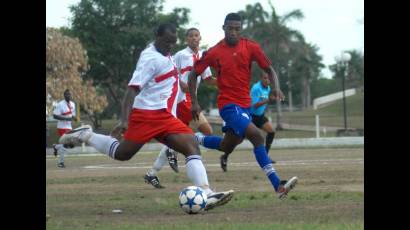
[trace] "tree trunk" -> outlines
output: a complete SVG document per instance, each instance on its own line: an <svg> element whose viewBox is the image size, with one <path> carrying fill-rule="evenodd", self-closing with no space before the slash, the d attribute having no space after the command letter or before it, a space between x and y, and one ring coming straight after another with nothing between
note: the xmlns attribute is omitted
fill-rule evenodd
<svg viewBox="0 0 410 230"><path fill-rule="evenodd" d="M282 116L281 105L281 101L279 100L277 100L276 103L277 114L276 119L276 130L283 130L283 126L281 120Z"/></svg>
<svg viewBox="0 0 410 230"><path fill-rule="evenodd" d="M307 80L307 84L306 88L307 86L306 92L307 90L307 97L306 101L307 103L307 107L308 109L311 108L311 97L310 82L308 78Z"/></svg>
<svg viewBox="0 0 410 230"><path fill-rule="evenodd" d="M305 109L310 108L310 90L309 79L306 77L304 77L303 80L303 85L302 100L303 108Z"/></svg>

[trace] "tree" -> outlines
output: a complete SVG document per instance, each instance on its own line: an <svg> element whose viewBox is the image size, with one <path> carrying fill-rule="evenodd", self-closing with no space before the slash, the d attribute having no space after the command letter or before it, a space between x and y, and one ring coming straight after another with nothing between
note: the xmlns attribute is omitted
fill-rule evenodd
<svg viewBox="0 0 410 230"><path fill-rule="evenodd" d="M348 63L348 67L346 79L346 87L349 88L363 88L364 82L364 57L362 53L356 50L351 50L349 51L345 51L347 52L351 55L351 59ZM342 75L336 67L336 63L334 64L329 66L329 68L333 73L333 78L336 79L340 79Z"/></svg>
<svg viewBox="0 0 410 230"><path fill-rule="evenodd" d="M107 106L107 100L105 96L99 96L95 87L93 86L92 81L85 81L81 78L88 68L87 60L88 60L87 54L78 39L65 36L57 29L53 28L46 28L46 107L48 114L52 114L53 104L52 103L62 99L62 96L65 89L69 89L72 93L73 99L89 116L95 116Z"/></svg>
<svg viewBox="0 0 410 230"><path fill-rule="evenodd" d="M176 8L170 15L161 14L163 1L164 0L81 0L78 4L71 6L70 9L73 15L71 22L71 28L67 32L73 34L78 37L88 52L90 67L87 73L87 78L93 79L95 84L105 91L108 97L110 105L106 114L108 116L120 112L120 104L128 82L134 70L140 54L150 42L154 40L154 31L160 22L168 21L176 23L178 28L188 21L189 10L184 8Z"/></svg>

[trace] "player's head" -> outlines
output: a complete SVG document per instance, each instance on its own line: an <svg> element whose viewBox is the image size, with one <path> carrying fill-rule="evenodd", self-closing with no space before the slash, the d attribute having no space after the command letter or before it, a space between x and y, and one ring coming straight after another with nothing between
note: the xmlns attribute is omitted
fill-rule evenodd
<svg viewBox="0 0 410 230"><path fill-rule="evenodd" d="M264 87L268 87L270 83L270 81L267 73L263 71L262 70L261 78L261 82Z"/></svg>
<svg viewBox="0 0 410 230"><path fill-rule="evenodd" d="M71 99L71 91L70 93L69 89L66 89L64 92L64 97L66 101L70 101Z"/></svg>
<svg viewBox="0 0 410 230"><path fill-rule="evenodd" d="M201 36L199 30L196 28L189 28L186 32L186 42L189 47L194 50L195 48L196 50L199 46L200 40L201 40Z"/></svg>
<svg viewBox="0 0 410 230"><path fill-rule="evenodd" d="M241 29L242 29L242 20L240 15L236 13L229 13L225 18L224 24L222 28L223 28L225 35L225 40L229 45L234 46L239 42Z"/></svg>
<svg viewBox="0 0 410 230"><path fill-rule="evenodd" d="M159 25L155 32L155 46L158 50L160 52L165 55L166 55L170 52L172 47L176 44L177 38L176 31L176 27L174 24L168 23L164 23Z"/></svg>

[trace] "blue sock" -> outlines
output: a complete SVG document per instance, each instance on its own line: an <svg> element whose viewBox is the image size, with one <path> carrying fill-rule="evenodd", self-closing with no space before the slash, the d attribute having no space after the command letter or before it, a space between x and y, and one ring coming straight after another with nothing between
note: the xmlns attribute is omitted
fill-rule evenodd
<svg viewBox="0 0 410 230"><path fill-rule="evenodd" d="M274 170L273 165L267 153L264 145L257 146L259 147L254 148L254 153L257 161L260 166L265 172L272 184L276 192L277 191L278 191L280 180L276 173L275 168Z"/></svg>
<svg viewBox="0 0 410 230"><path fill-rule="evenodd" d="M209 149L213 149L218 150L220 146L221 140L222 142L222 137L216 136L205 136L203 140L203 146Z"/></svg>

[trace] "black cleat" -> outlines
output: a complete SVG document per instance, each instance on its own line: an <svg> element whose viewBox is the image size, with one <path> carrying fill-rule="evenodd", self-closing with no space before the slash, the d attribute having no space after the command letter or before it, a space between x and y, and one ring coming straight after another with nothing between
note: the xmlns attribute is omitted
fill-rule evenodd
<svg viewBox="0 0 410 230"><path fill-rule="evenodd" d="M227 164L228 156L224 154L225 155L221 155L220 160L220 164L223 171L226 172L227 170Z"/></svg>
<svg viewBox="0 0 410 230"><path fill-rule="evenodd" d="M276 162L277 161L272 160L273 159L269 157L270 161L271 160L272 164L275 164Z"/></svg>
<svg viewBox="0 0 410 230"><path fill-rule="evenodd" d="M60 163L59 163L56 165L60 168L65 168L65 164L62 162Z"/></svg>
<svg viewBox="0 0 410 230"><path fill-rule="evenodd" d="M146 174L144 177L145 183L150 184L156 188L160 189L165 188L165 187L161 185L157 176L150 176Z"/></svg>
<svg viewBox="0 0 410 230"><path fill-rule="evenodd" d="M168 148L166 151L166 156L167 156L170 167L177 173L179 172L178 165L177 152L172 150Z"/></svg>
<svg viewBox="0 0 410 230"><path fill-rule="evenodd" d="M53 153L56 158L57 156L57 149L55 144L53 144L53 151L54 149Z"/></svg>

